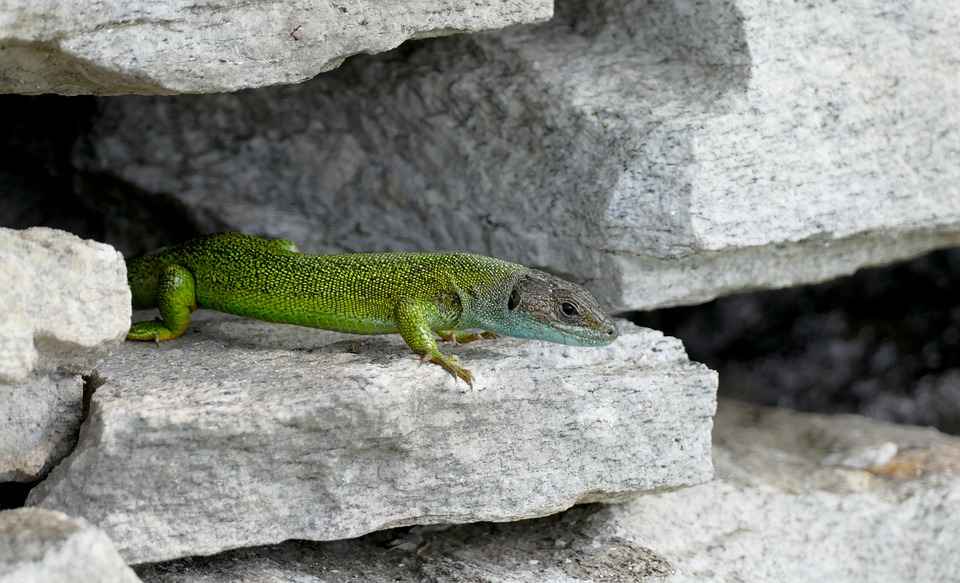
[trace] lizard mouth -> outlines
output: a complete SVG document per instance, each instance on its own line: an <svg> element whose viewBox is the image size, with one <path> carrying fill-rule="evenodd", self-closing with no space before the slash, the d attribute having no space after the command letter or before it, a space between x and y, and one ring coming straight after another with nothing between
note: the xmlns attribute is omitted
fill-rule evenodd
<svg viewBox="0 0 960 583"><path fill-rule="evenodd" d="M559 343L577 346L603 346L612 343L618 336L618 330L615 324L611 321L600 321L596 328L587 328L580 326L573 326L560 324L552 326L558 333L558 337L552 340Z"/></svg>

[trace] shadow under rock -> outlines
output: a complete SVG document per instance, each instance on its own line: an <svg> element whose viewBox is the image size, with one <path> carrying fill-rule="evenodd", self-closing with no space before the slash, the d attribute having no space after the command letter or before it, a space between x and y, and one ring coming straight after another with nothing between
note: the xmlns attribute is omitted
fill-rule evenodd
<svg viewBox="0 0 960 583"><path fill-rule="evenodd" d="M24 506L28 495L31 489L39 483L39 480L34 482L12 482L0 483L0 510L19 508Z"/></svg>
<svg viewBox="0 0 960 583"><path fill-rule="evenodd" d="M705 363L720 373L720 395L761 404L825 413L857 413L884 420L917 425L931 425L946 433L960 434L960 248L935 252L888 266L864 269L852 275L820 284L740 294L701 305L634 313L628 316L634 322L683 339L691 359Z"/></svg>
<svg viewBox="0 0 960 583"><path fill-rule="evenodd" d="M452 526L399 528L375 533L352 540L325 542L289 541L276 545L235 550L208 557L197 557L137 566L136 571L145 583L228 583L298 581L304 583L326 581L364 581L368 582L479 581L502 575L528 574L530 581L552 580L560 577L612 582L634 582L648 576L666 576L674 571L667 561L650 550L617 538L595 534L603 523L604 505L582 505L549 517L506 523L481 523Z"/></svg>
<svg viewBox="0 0 960 583"><path fill-rule="evenodd" d="M179 200L163 193L149 193L116 178L78 170L73 163L75 152L89 149L89 133L105 101L89 97L2 95L0 99L0 211L0 226L17 229L39 226L61 229L88 238L111 244L128 256L143 253L164 245L190 239L203 231Z"/></svg>

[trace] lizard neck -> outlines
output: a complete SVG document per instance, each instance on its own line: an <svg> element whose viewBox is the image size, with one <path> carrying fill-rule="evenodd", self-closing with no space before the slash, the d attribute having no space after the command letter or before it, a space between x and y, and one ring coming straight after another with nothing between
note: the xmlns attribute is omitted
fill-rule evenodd
<svg viewBox="0 0 960 583"><path fill-rule="evenodd" d="M507 318L507 301L519 274L527 268L523 266L485 257L478 257L479 263L474 270L460 272L453 276L453 283L460 300L462 312L457 326L461 329L482 329L510 336Z"/></svg>

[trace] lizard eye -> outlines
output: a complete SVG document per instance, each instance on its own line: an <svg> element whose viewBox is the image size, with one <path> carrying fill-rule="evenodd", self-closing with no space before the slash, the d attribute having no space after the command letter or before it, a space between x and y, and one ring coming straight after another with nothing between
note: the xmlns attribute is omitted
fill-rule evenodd
<svg viewBox="0 0 960 583"><path fill-rule="evenodd" d="M507 308L511 311L515 310L519 305L521 300L519 291L515 287L509 297Z"/></svg>
<svg viewBox="0 0 960 583"><path fill-rule="evenodd" d="M570 302L562 302L560 308L564 316L570 317L574 317L579 315L579 310L576 305Z"/></svg>

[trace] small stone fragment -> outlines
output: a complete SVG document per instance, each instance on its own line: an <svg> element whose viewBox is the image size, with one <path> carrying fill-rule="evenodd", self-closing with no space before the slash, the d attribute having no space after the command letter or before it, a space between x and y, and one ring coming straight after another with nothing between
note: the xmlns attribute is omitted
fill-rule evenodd
<svg viewBox="0 0 960 583"><path fill-rule="evenodd" d="M76 442L82 414L83 380L78 375L52 377L38 377L16 385L0 384L0 482L11 481L31 482L40 479L56 463L71 451Z"/></svg>
<svg viewBox="0 0 960 583"><path fill-rule="evenodd" d="M99 356L121 341L129 327L131 303L123 257L109 245L81 239L67 232L41 227L19 230L0 228L0 325L0 383L24 382L33 371L48 373L59 368L77 372L89 370Z"/></svg>
<svg viewBox="0 0 960 583"><path fill-rule="evenodd" d="M61 513L35 508L23 508L0 512L0 583L136 583L141 581L124 562L107 536L101 531L83 520L69 517Z"/></svg>
<svg viewBox="0 0 960 583"><path fill-rule="evenodd" d="M847 451L834 452L825 457L823 461L823 465L841 466L850 468L867 470L887 464L897 455L899 449L896 443L886 442L881 444L868 446Z"/></svg>

